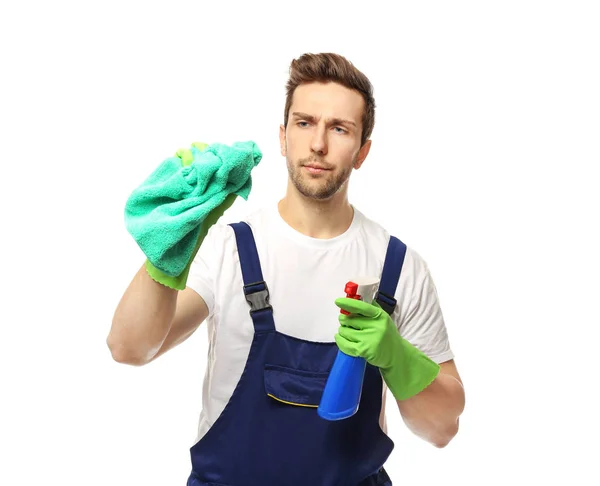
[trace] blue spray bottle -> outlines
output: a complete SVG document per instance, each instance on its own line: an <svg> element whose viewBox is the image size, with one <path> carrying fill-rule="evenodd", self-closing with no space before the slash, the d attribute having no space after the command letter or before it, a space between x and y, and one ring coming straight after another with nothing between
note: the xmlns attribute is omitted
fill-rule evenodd
<svg viewBox="0 0 600 486"><path fill-rule="evenodd" d="M362 391L366 362L364 358L350 356L339 350L331 370L317 411L319 416L330 421L345 419L355 414L358 410ZM377 288L378 280L375 285L371 282L365 289L367 294L373 295L359 295L359 285L352 280L346 284L345 291L347 297L366 301L370 303ZM342 308L341 313L348 315Z"/></svg>

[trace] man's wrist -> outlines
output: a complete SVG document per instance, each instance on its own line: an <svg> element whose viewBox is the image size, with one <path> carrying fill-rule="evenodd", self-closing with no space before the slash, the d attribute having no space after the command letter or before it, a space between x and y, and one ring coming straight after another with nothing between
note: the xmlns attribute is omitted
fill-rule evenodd
<svg viewBox="0 0 600 486"><path fill-rule="evenodd" d="M419 393L432 383L439 373L440 369L440 365L432 360L420 350L398 334L397 340L394 345L395 349L393 354L394 358L391 365L386 368L381 368L381 373L389 389L397 400L405 400Z"/></svg>

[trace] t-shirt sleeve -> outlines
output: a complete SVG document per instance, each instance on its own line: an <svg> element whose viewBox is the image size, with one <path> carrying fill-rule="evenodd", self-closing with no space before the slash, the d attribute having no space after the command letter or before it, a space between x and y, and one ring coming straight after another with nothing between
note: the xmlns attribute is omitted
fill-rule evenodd
<svg viewBox="0 0 600 486"><path fill-rule="evenodd" d="M219 264L222 260L222 249L223 245L219 244L219 240L222 236L224 231L220 223L216 223L208 230L207 234L198 251L191 265L186 285L201 296L207 305L209 312L209 316L213 314L215 303L216 278Z"/></svg>
<svg viewBox="0 0 600 486"><path fill-rule="evenodd" d="M450 346L447 329L441 308L435 284L427 264L417 253L411 252L413 260L410 270L411 285L408 285L410 297L398 324L401 335L408 341L437 363L441 363L454 358L453 352Z"/></svg>

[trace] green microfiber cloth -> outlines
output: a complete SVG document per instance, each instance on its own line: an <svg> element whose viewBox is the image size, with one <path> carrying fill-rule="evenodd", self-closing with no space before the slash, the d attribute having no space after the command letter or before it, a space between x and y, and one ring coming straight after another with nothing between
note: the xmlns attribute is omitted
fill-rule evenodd
<svg viewBox="0 0 600 486"><path fill-rule="evenodd" d="M195 143L188 149L180 149L175 156L164 160L154 172L137 188L132 192L125 205L125 223L127 229L147 257L146 269L154 279L173 288L183 288L191 262L210 226L233 202L237 195L247 200L252 186L251 171L262 160L262 153L253 141L235 143L231 146L218 143L213 144Z"/></svg>

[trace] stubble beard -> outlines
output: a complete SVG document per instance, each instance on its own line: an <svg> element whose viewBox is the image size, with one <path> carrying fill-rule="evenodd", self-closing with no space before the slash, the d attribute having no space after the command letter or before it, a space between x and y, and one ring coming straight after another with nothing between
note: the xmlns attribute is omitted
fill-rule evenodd
<svg viewBox="0 0 600 486"><path fill-rule="evenodd" d="M311 199L320 200L325 200L330 198L338 192L349 179L354 163L350 166L337 171L332 170L320 175L313 177L309 173L304 171L302 165L315 160L311 159L303 159L295 163L287 159L287 166L290 179L298 191L304 196Z"/></svg>

